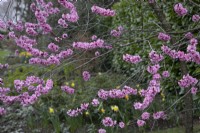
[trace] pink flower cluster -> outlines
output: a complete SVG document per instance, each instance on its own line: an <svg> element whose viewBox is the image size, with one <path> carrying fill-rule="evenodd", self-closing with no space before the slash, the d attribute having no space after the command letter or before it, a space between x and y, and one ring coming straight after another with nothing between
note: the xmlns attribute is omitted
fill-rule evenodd
<svg viewBox="0 0 200 133"><path fill-rule="evenodd" d="M0 85L3 85L3 80L4 79L0 78Z"/></svg>
<svg viewBox="0 0 200 133"><path fill-rule="evenodd" d="M59 50L59 46L53 43L51 43L48 45L48 49L52 51L53 52L57 52Z"/></svg>
<svg viewBox="0 0 200 133"><path fill-rule="evenodd" d="M150 113L146 112L144 112L141 116L142 119L144 120L148 120L150 117Z"/></svg>
<svg viewBox="0 0 200 133"><path fill-rule="evenodd" d="M98 48L108 48L109 49L113 47L109 46L106 46L104 42L104 40L100 39L96 39L98 40L89 43L87 42L74 42L73 45L74 48L79 49L90 50Z"/></svg>
<svg viewBox="0 0 200 133"><path fill-rule="evenodd" d="M29 35L34 36L38 35L37 30L38 29L42 30L43 32L43 34L47 34L51 32L52 31L52 27L47 23L47 19L50 15L59 13L61 11L57 8L53 8L53 3L51 2L46 3L42 0L36 0L37 4L33 3L32 3L30 7L31 9L35 14L35 16L38 22L38 24L28 23L25 24L26 30L26 31ZM40 5L41 6L36 6L36 5Z"/></svg>
<svg viewBox="0 0 200 133"><path fill-rule="evenodd" d="M7 24L7 29L9 27L11 30L20 31L20 32L24 30L24 26L22 22L23 21L18 21L15 23L11 22L13 21L8 21Z"/></svg>
<svg viewBox="0 0 200 133"><path fill-rule="evenodd" d="M8 27L7 26L5 22L1 19L0 20L0 28L4 30Z"/></svg>
<svg viewBox="0 0 200 133"><path fill-rule="evenodd" d="M178 83L180 87L185 88L192 86L195 86L197 84L198 80L195 78L194 78L188 74L186 76L185 74L181 80L180 79Z"/></svg>
<svg viewBox="0 0 200 133"><path fill-rule="evenodd" d="M18 46L23 49L24 49L32 55L35 56L43 57L47 57L48 55L48 53L47 52L43 52L35 48L32 47L38 44L37 43L35 39L30 39L29 37L25 36L20 36L18 39L16 36L15 41L17 45Z"/></svg>
<svg viewBox="0 0 200 133"><path fill-rule="evenodd" d="M192 16L192 21L194 22L198 22L200 20L200 16L196 14Z"/></svg>
<svg viewBox="0 0 200 133"><path fill-rule="evenodd" d="M137 125L140 127L144 126L146 123L145 121L141 120L137 120Z"/></svg>
<svg viewBox="0 0 200 133"><path fill-rule="evenodd" d="M3 103L7 104L11 104L15 102L18 102L22 104L20 105L26 106L35 103L40 96L44 94L47 94L53 87L53 81L49 79L46 81L46 85L45 82L45 81L39 78L34 76L29 76L31 77L27 77L26 80L16 80L15 79L14 84L16 91L20 94L15 96L10 96L6 94L10 91L10 89L6 89L6 91L0 95L0 99ZM28 91L22 91L23 88L28 88Z"/></svg>
<svg viewBox="0 0 200 133"><path fill-rule="evenodd" d="M166 115L164 112L165 111L160 111L158 112L157 112L153 114L153 118L156 120L161 119L165 120L167 116Z"/></svg>
<svg viewBox="0 0 200 133"><path fill-rule="evenodd" d="M185 35L185 38L188 39L192 39L193 38L193 34L191 32L187 32Z"/></svg>
<svg viewBox="0 0 200 133"><path fill-rule="evenodd" d="M139 55L135 55L135 56L129 54L125 54L124 56L123 54L123 60L127 62L129 62L133 64L134 64L138 63L142 61L141 57Z"/></svg>
<svg viewBox="0 0 200 133"><path fill-rule="evenodd" d="M1 64L0 62L0 69L6 69L10 66L7 64Z"/></svg>
<svg viewBox="0 0 200 133"><path fill-rule="evenodd" d="M183 16L187 14L188 10L186 8L185 9L181 3L177 3L179 4L175 4L174 9L174 10L179 16Z"/></svg>
<svg viewBox="0 0 200 133"><path fill-rule="evenodd" d="M117 123L117 121L112 119L113 118L107 117L106 117L102 120L102 124L106 127L114 127Z"/></svg>
<svg viewBox="0 0 200 133"><path fill-rule="evenodd" d="M164 33L162 33L160 32L158 36L158 39L164 41L168 41L172 38L170 36Z"/></svg>
<svg viewBox="0 0 200 133"><path fill-rule="evenodd" d="M191 40L190 38L190 43L187 48L187 53L186 53L182 51L178 51L178 52L175 50L173 50L167 46L164 46L164 44L161 48L163 52L169 56L174 59L179 59L181 61L192 62L196 62L194 63L200 64L200 53L196 50L196 46L198 43L197 39L193 38Z"/></svg>
<svg viewBox="0 0 200 133"><path fill-rule="evenodd" d="M143 120L137 120L137 125L140 127L144 126L146 123L144 120L148 120L150 117L150 113L146 112L145 112L141 115L142 119ZM166 115L164 112L165 111L158 111L160 112L153 113L153 118L154 120L163 119L163 120L166 119L167 116Z"/></svg>
<svg viewBox="0 0 200 133"><path fill-rule="evenodd" d="M111 30L111 33L110 34L115 37L120 37L123 31L123 27L121 26L120 26L116 29L118 30Z"/></svg>
<svg viewBox="0 0 200 133"><path fill-rule="evenodd" d="M154 51L151 51L149 54L149 56L151 63L156 64L163 60L164 57L160 54L158 54Z"/></svg>
<svg viewBox="0 0 200 133"><path fill-rule="evenodd" d="M168 71L163 71L162 75L164 78L168 78L170 75Z"/></svg>
<svg viewBox="0 0 200 133"><path fill-rule="evenodd" d="M61 86L61 88L63 91L68 93L69 94L74 94L74 89L68 86Z"/></svg>
<svg viewBox="0 0 200 133"><path fill-rule="evenodd" d="M67 115L69 115L71 117L77 117L78 115L83 113L83 111L86 111L88 109L89 105L89 103L84 103L80 105L82 106L81 107L76 109L71 109L67 111Z"/></svg>
<svg viewBox="0 0 200 133"><path fill-rule="evenodd" d="M191 93L195 95L197 93L198 89L199 88L193 87L191 89Z"/></svg>
<svg viewBox="0 0 200 133"><path fill-rule="evenodd" d="M100 104L98 99L93 99L91 103L94 107L96 107Z"/></svg>
<svg viewBox="0 0 200 133"><path fill-rule="evenodd" d="M125 87L121 90L117 89L113 89L109 91L106 91L102 89L98 91L98 97L104 100L107 100L109 98L115 98L119 99L123 98L127 95L137 95L137 90L132 88L128 86L123 86Z"/></svg>
<svg viewBox="0 0 200 133"><path fill-rule="evenodd" d="M58 54L49 56L47 59L43 59L36 57L37 58L32 58L29 60L29 64L36 64L48 66L54 64L59 65L62 58L63 59L64 59L72 55L73 53L74 52L70 49L66 49L68 50L62 51L59 53Z"/></svg>
<svg viewBox="0 0 200 133"><path fill-rule="evenodd" d="M101 128L101 129L98 130L98 133L106 133L106 130Z"/></svg>
<svg viewBox="0 0 200 133"><path fill-rule="evenodd" d="M118 124L120 128L124 128L125 127L125 123L123 122L119 122L119 124Z"/></svg>
<svg viewBox="0 0 200 133"><path fill-rule="evenodd" d="M6 112L5 108L0 107L0 116L7 114L6 113Z"/></svg>
<svg viewBox="0 0 200 133"><path fill-rule="evenodd" d="M0 40L3 40L4 39L4 35L0 34Z"/></svg>
<svg viewBox="0 0 200 133"><path fill-rule="evenodd" d="M58 24L64 27L65 28L69 27L68 26L67 22L65 21L73 22L73 23L78 21L79 18L76 8L73 3L69 2L65 0L58 0L59 3L66 8L70 10L70 13L64 14L62 14L62 19L61 17L58 21Z"/></svg>
<svg viewBox="0 0 200 133"><path fill-rule="evenodd" d="M99 50L98 52L97 50L95 53L95 56L99 56L100 54Z"/></svg>
<svg viewBox="0 0 200 133"><path fill-rule="evenodd" d="M7 27L5 22L4 21L0 19L0 28L4 30L6 30ZM0 34L0 40L3 40L4 39L4 35L2 34Z"/></svg>
<svg viewBox="0 0 200 133"><path fill-rule="evenodd" d="M160 65L158 64L154 64L156 65L150 66L147 67L147 71L152 74L156 74L160 68Z"/></svg>
<svg viewBox="0 0 200 133"><path fill-rule="evenodd" d="M91 10L93 11L91 12L98 14L102 16L115 16L115 14L116 14L114 10L113 10L102 8L98 6L94 5L95 6L92 6Z"/></svg>
<svg viewBox="0 0 200 133"><path fill-rule="evenodd" d="M91 77L89 72L88 71L84 71L82 74L84 81L88 81L90 78Z"/></svg>
<svg viewBox="0 0 200 133"><path fill-rule="evenodd" d="M0 95L6 94L6 93L10 92L10 88L8 88L0 87Z"/></svg>
<svg viewBox="0 0 200 133"><path fill-rule="evenodd" d="M142 90L141 92L141 96L145 97L144 98L142 103L140 102L135 102L133 106L136 110L143 110L147 108L152 102L154 99L154 98L156 95L157 94L160 92L160 82L156 80L151 80L147 89L148 90Z"/></svg>
<svg viewBox="0 0 200 133"><path fill-rule="evenodd" d="M93 41L97 39L97 37L98 36L94 35L91 37L92 41Z"/></svg>
<svg viewBox="0 0 200 133"><path fill-rule="evenodd" d="M160 65L158 64L154 64L156 65L150 66L147 67L147 71L151 74L152 74L153 78L154 79L150 80L148 87L145 91L143 88L140 92L140 95L144 97L142 104L141 102L135 102L133 105L133 107L137 110L143 110L147 108L152 102L153 101L155 96L160 92L160 83L161 77L159 73L158 72L159 68L160 70ZM152 58L153 57L149 56L150 60L152 60ZM142 122L141 120L140 122Z"/></svg>

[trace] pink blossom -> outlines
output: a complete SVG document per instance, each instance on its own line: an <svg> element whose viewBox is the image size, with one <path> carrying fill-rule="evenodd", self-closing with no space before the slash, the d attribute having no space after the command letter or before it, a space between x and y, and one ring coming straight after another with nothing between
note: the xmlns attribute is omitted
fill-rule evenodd
<svg viewBox="0 0 200 133"><path fill-rule="evenodd" d="M192 16L192 21L194 22L198 22L200 20L200 16L196 14Z"/></svg>
<svg viewBox="0 0 200 133"><path fill-rule="evenodd" d="M179 86L183 88L186 88L191 86L195 86L197 84L198 80L197 79L192 77L188 74L186 75L184 75L182 79L178 81Z"/></svg>
<svg viewBox="0 0 200 133"><path fill-rule="evenodd" d="M123 54L123 60L127 62L129 62L133 64L134 64L138 63L142 61L141 57L139 55L135 55L135 56L129 54L125 54L124 56Z"/></svg>
<svg viewBox="0 0 200 133"><path fill-rule="evenodd" d="M90 38L94 41L98 38L96 37L98 36L94 35Z"/></svg>
<svg viewBox="0 0 200 133"><path fill-rule="evenodd" d="M158 38L159 39L163 41L168 41L172 38L170 36L164 33L159 33Z"/></svg>
<svg viewBox="0 0 200 133"><path fill-rule="evenodd" d="M163 77L166 78L170 76L169 72L167 71L163 71L162 74Z"/></svg>
<svg viewBox="0 0 200 133"><path fill-rule="evenodd" d="M179 3L174 6L174 10L179 16L183 16L187 14L187 12L188 12L186 8L185 9L181 3Z"/></svg>
<svg viewBox="0 0 200 133"><path fill-rule="evenodd" d="M119 122L119 126L120 128L124 128L125 127L125 123L123 122Z"/></svg>
<svg viewBox="0 0 200 133"><path fill-rule="evenodd" d="M190 32L189 32L185 34L185 38L190 39L194 38L193 37L193 34Z"/></svg>
<svg viewBox="0 0 200 133"><path fill-rule="evenodd" d="M82 74L84 80L87 81L91 78L89 77L91 77L89 72L88 71L84 71Z"/></svg>
<svg viewBox="0 0 200 133"><path fill-rule="evenodd" d="M193 87L191 89L191 93L194 94L196 94L198 89L199 88Z"/></svg>
<svg viewBox="0 0 200 133"><path fill-rule="evenodd" d="M92 6L91 10L93 10L91 11L102 16L115 16L115 11L113 10L102 8L98 6L94 6L96 5Z"/></svg>
<svg viewBox="0 0 200 133"><path fill-rule="evenodd" d="M146 112L144 112L141 116L143 120L148 120L150 117L150 113Z"/></svg>
<svg viewBox="0 0 200 133"><path fill-rule="evenodd" d="M137 120L137 125L140 127L144 126L146 123L145 121L141 120Z"/></svg>
<svg viewBox="0 0 200 133"><path fill-rule="evenodd" d="M6 112L5 108L0 107L0 116L7 114L6 113Z"/></svg>
<svg viewBox="0 0 200 133"><path fill-rule="evenodd" d="M95 107L96 107L100 104L98 99L93 99L91 104Z"/></svg>
<svg viewBox="0 0 200 133"><path fill-rule="evenodd" d="M158 111L160 112L157 112L153 114L153 118L156 120L160 119L164 119L162 120L166 119L166 114L162 111Z"/></svg>
<svg viewBox="0 0 200 133"><path fill-rule="evenodd" d="M115 126L116 122L117 121L113 121L112 118L108 117L105 117L102 121L103 125L106 127L111 127Z"/></svg>
<svg viewBox="0 0 200 133"><path fill-rule="evenodd" d="M106 130L101 128L101 129L98 130L98 133L106 133Z"/></svg>
<svg viewBox="0 0 200 133"><path fill-rule="evenodd" d="M61 89L69 94L74 94L74 89L68 86L61 86Z"/></svg>
<svg viewBox="0 0 200 133"><path fill-rule="evenodd" d="M163 60L163 56L161 54L157 54L155 51L151 51L149 54L149 57L152 63L156 64Z"/></svg>

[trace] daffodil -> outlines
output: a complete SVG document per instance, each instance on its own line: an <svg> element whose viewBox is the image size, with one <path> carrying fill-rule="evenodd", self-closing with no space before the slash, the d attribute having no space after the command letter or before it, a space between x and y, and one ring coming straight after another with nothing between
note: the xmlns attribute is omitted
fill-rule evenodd
<svg viewBox="0 0 200 133"><path fill-rule="evenodd" d="M71 84L71 87L75 87L75 83L73 81Z"/></svg>
<svg viewBox="0 0 200 133"><path fill-rule="evenodd" d="M165 101L165 96L163 92L161 92L162 101Z"/></svg>
<svg viewBox="0 0 200 133"><path fill-rule="evenodd" d="M125 98L128 102L129 98L129 95L125 95Z"/></svg>
<svg viewBox="0 0 200 133"><path fill-rule="evenodd" d="M102 108L100 111L101 113L105 113L105 109Z"/></svg>
<svg viewBox="0 0 200 133"><path fill-rule="evenodd" d="M89 115L90 114L87 110L85 113L85 115Z"/></svg>
<svg viewBox="0 0 200 133"><path fill-rule="evenodd" d="M22 52L18 55L21 57L22 56L28 57L32 56L32 54L28 52Z"/></svg>
<svg viewBox="0 0 200 133"><path fill-rule="evenodd" d="M116 105L112 106L111 105L111 109L115 112L118 112L119 110L118 106Z"/></svg>
<svg viewBox="0 0 200 133"><path fill-rule="evenodd" d="M64 83L68 86L70 84L67 82Z"/></svg>
<svg viewBox="0 0 200 133"><path fill-rule="evenodd" d="M49 107L49 113L54 113L54 109L51 107Z"/></svg>
<svg viewBox="0 0 200 133"><path fill-rule="evenodd" d="M116 89L119 89L120 87L121 86L116 86Z"/></svg>
<svg viewBox="0 0 200 133"><path fill-rule="evenodd" d="M165 100L165 98L162 98L163 103Z"/></svg>
<svg viewBox="0 0 200 133"><path fill-rule="evenodd" d="M140 96L141 94L141 90L140 88L138 92L139 94Z"/></svg>
<svg viewBox="0 0 200 133"><path fill-rule="evenodd" d="M164 93L162 92L161 91L161 96L164 97L165 97Z"/></svg>

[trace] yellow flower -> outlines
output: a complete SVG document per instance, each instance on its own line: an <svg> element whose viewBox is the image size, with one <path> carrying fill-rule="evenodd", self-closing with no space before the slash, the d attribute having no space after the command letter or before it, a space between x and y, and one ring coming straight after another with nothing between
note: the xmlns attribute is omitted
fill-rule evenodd
<svg viewBox="0 0 200 133"><path fill-rule="evenodd" d="M112 106L111 105L111 109L116 112L120 111L119 110L118 106L116 105Z"/></svg>
<svg viewBox="0 0 200 133"><path fill-rule="evenodd" d="M125 98L128 102L129 98L129 95L125 95Z"/></svg>
<svg viewBox="0 0 200 133"><path fill-rule="evenodd" d="M85 115L89 115L90 114L87 110L85 113Z"/></svg>
<svg viewBox="0 0 200 133"><path fill-rule="evenodd" d="M49 113L54 113L54 109L51 107L49 107Z"/></svg>
<svg viewBox="0 0 200 133"><path fill-rule="evenodd" d="M140 96L141 94L141 90L140 88L138 92L139 94Z"/></svg>
<svg viewBox="0 0 200 133"><path fill-rule="evenodd" d="M32 54L28 52L26 52L26 56L29 57L27 56L32 56Z"/></svg>
<svg viewBox="0 0 200 133"><path fill-rule="evenodd" d="M141 86L138 84L135 86L139 88Z"/></svg>
<svg viewBox="0 0 200 133"><path fill-rule="evenodd" d="M103 108L99 111L102 113L105 113L105 110Z"/></svg>
<svg viewBox="0 0 200 133"><path fill-rule="evenodd" d="M162 101L165 101L165 96L163 92L161 92Z"/></svg>
<svg viewBox="0 0 200 133"><path fill-rule="evenodd" d="M71 84L71 87L75 87L75 83L73 81Z"/></svg>
<svg viewBox="0 0 200 133"><path fill-rule="evenodd" d="M165 98L162 98L162 101L165 101Z"/></svg>
<svg viewBox="0 0 200 133"><path fill-rule="evenodd" d="M20 57L23 56L27 57L32 56L32 54L28 52L21 52L19 55Z"/></svg>
<svg viewBox="0 0 200 133"><path fill-rule="evenodd" d="M121 86L116 86L116 89L119 89L120 87Z"/></svg>
<svg viewBox="0 0 200 133"><path fill-rule="evenodd" d="M64 83L68 86L70 84L67 82Z"/></svg>

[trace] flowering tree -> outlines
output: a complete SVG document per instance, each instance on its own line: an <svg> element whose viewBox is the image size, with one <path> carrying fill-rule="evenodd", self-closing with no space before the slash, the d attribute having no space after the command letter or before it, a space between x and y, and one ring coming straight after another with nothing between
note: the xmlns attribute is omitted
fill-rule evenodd
<svg viewBox="0 0 200 133"><path fill-rule="evenodd" d="M156 96L161 93L162 82L171 76L169 71L165 67L165 59L175 60L179 65L182 77L175 84L184 90L184 95L168 108L170 108L175 105L180 99L184 98L185 107L185 115L184 113L186 133L189 133L193 131L193 102L192 95L196 94L198 89L197 86L198 80L190 74L187 66L189 63L200 64L200 55L197 49L198 40L192 33L198 31L199 28L190 29L184 32L176 33L168 20L164 12L157 2L153 0L150 0L146 3L154 13L155 18L159 21L158 25L162 31L156 31L156 36L158 40L162 42L162 46L153 48L150 42L149 45L150 51L146 58L139 54L132 55L124 52L121 58L125 62L135 65L140 65L140 63L146 63L144 70L148 73L148 80L146 88L139 91L134 88L124 84L118 89L105 90L100 87L96 97L86 103L82 103L77 109L68 109L65 114L71 117L76 117L85 113L88 114L88 110L101 107L105 103L110 100L117 100L121 101L130 97L136 97L139 99L133 99L131 107L131 111L137 111L141 113L140 117L132 119L131 121L130 116L127 117L120 114L119 118L115 119L110 116L104 116L100 121L103 127L98 130L99 133L103 133L115 127L124 128L132 121L136 122L138 127L142 127L147 123L151 116L154 120L167 119L168 109L162 111L158 110L150 112L148 110L152 104L156 100ZM112 52L115 48L114 41L111 42L112 38L119 39L128 32L121 24L114 29L112 29L107 37L92 35L89 41L71 40L67 32L71 25L79 26L79 19L81 19L76 6L76 1L71 1L61 0L50 2L39 0L35 0L30 6L30 8L35 15L36 21L32 22L14 21L0 21L0 27L5 33L0 34L0 40L6 40L8 37L13 40L20 50L28 52L31 56L28 64L40 67L57 69L68 63L77 62L72 57L82 53L87 53L95 51L94 57L90 60L80 65L77 69L94 60ZM5 107L11 106L13 104L19 104L23 106L28 106L37 102L41 96L48 94L52 90L54 89L54 83L53 72L47 78L43 78L44 76L38 77L34 75L27 76L25 80L17 79L14 80L14 88L7 88L4 84L4 76L0 80L1 87L0 90L0 99L3 105L0 109L0 115L5 115L7 113ZM115 16L118 12L112 9L104 8L100 5L92 4L89 12L97 16L110 18ZM187 9L182 3L174 3L173 10L176 15L179 19L189 14ZM76 93L74 86L72 86L61 84L60 89L70 95ZM85 82L88 82L92 76L91 73L87 71L83 71L81 76ZM38 40L42 37L52 39L49 43L49 41L41 47ZM200 16L196 14L192 14L192 21L195 23L199 22ZM53 27L50 22L52 16L57 17L57 22ZM111 106L112 111L117 112L119 111L119 107L115 105ZM1 64L1 69L9 69L9 64ZM60 45L68 39L68 47ZM177 43L182 43L183 40L187 42L187 46ZM182 39L172 36L177 33ZM14 56L19 56L19 52L17 49ZM49 112L54 113L54 111L51 107ZM101 50L105 53L100 53L97 49ZM126 48L129 44L121 46ZM143 38L137 42L142 41L146 39ZM101 112L106 112L102 108Z"/></svg>

